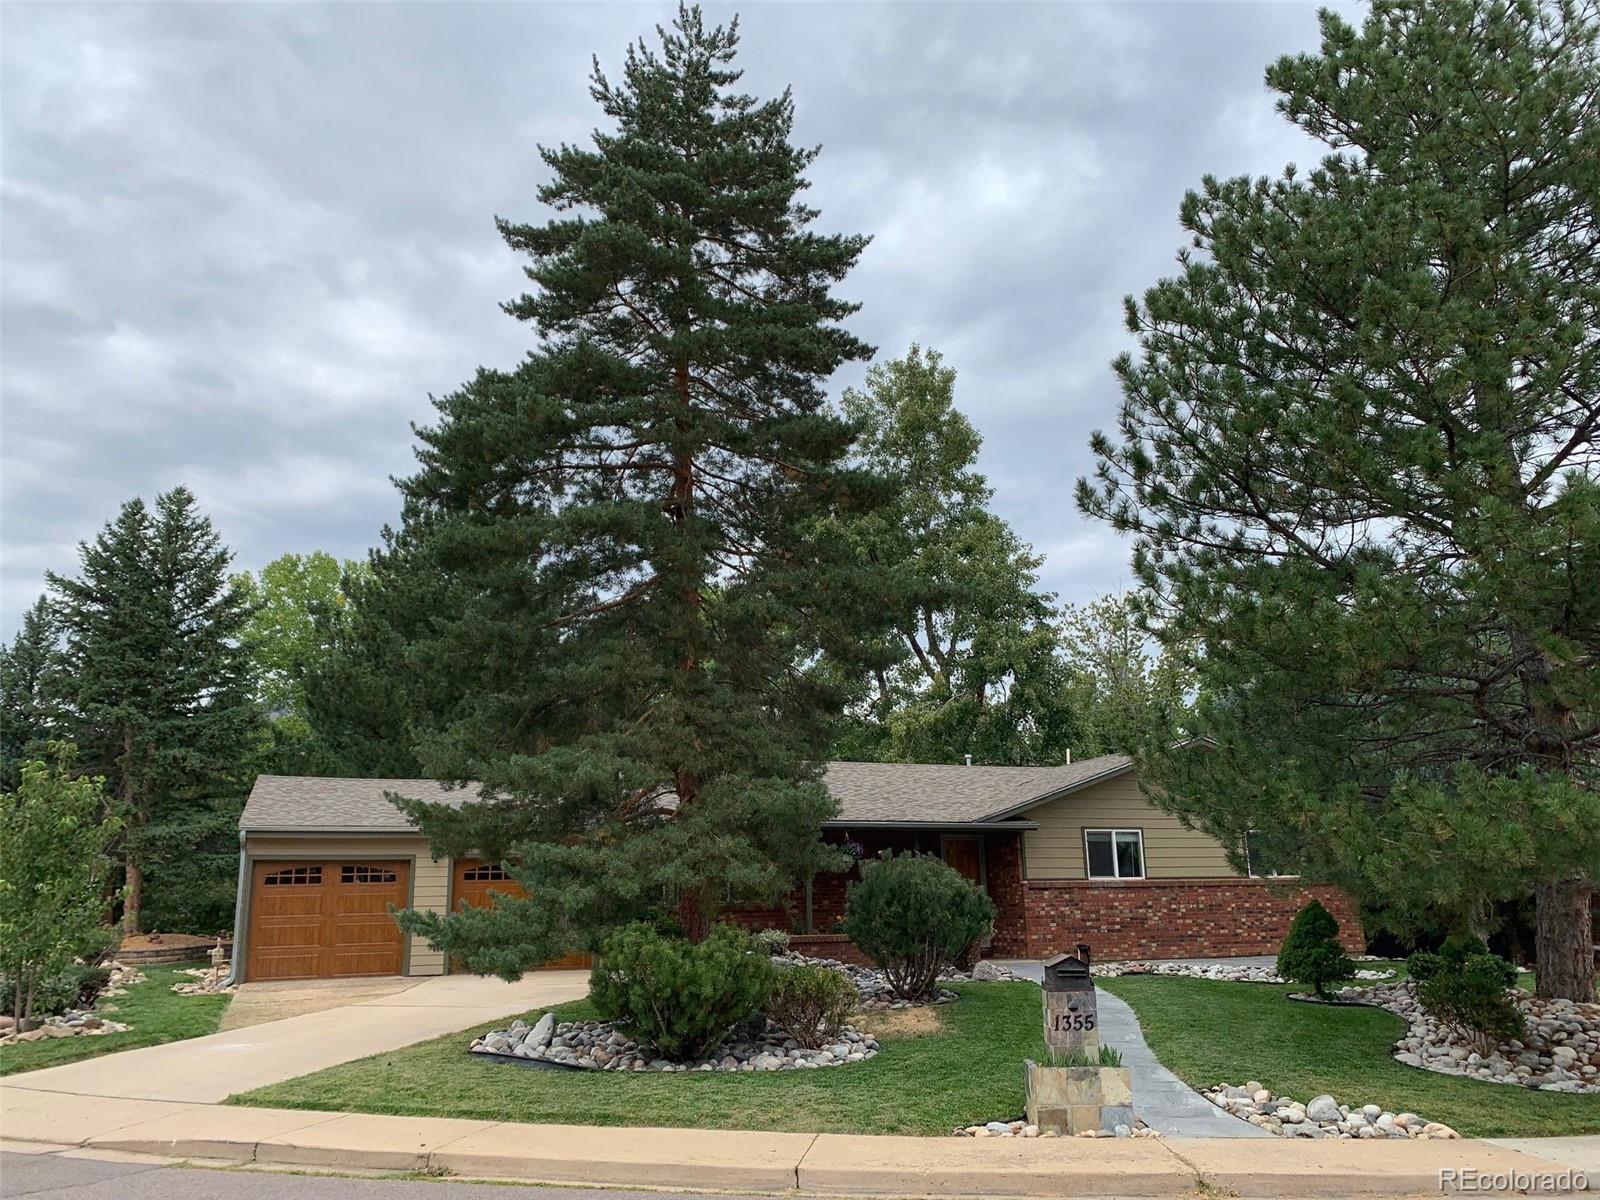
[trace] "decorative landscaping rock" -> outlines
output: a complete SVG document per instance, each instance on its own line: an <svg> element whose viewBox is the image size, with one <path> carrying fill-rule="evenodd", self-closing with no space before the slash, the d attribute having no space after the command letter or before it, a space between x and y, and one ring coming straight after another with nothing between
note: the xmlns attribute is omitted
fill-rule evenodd
<svg viewBox="0 0 1600 1200"><path fill-rule="evenodd" d="M195 978L195 982L186 983L180 982L172 985L172 992L184 995L212 995L233 994L238 988L225 983L232 968L224 964L216 967L183 969L178 973Z"/></svg>
<svg viewBox="0 0 1600 1200"><path fill-rule="evenodd" d="M875 1056L880 1048L877 1039L846 1026L835 1042L815 1051L803 1048L770 1021L758 1037L732 1035L709 1056L678 1063L658 1057L607 1022L592 1021L557 1023L553 1013L545 1013L532 1028L519 1018L508 1029L491 1031L470 1043L471 1052L502 1054L590 1070L678 1072L697 1071L773 1071L833 1067L864 1061Z"/></svg>
<svg viewBox="0 0 1600 1200"><path fill-rule="evenodd" d="M1055 1138L1059 1135L1051 1131L1042 1131L1038 1126L1027 1123L1023 1118L1009 1121L995 1121L955 1128L951 1136L967 1137ZM1135 1119L1129 1124L1122 1124L1110 1131L1089 1130L1074 1136L1080 1137L1112 1137L1157 1138L1161 1136L1159 1132L1146 1126L1142 1120Z"/></svg>
<svg viewBox="0 0 1600 1200"><path fill-rule="evenodd" d="M1222 964L1199 965L1186 963L1151 961L1122 961L1096 964L1091 967L1091 974L1100 977L1115 977L1127 975L1156 975L1186 977L1238 982L1281 984L1287 982L1271 967ZM1355 977L1358 981L1377 982L1394 978L1395 972L1391 970L1357 969Z"/></svg>
<svg viewBox="0 0 1600 1200"><path fill-rule="evenodd" d="M144 982L146 977L138 967L113 960L105 964L111 973L106 987L99 993L99 999L124 995L128 986Z"/></svg>
<svg viewBox="0 0 1600 1200"><path fill-rule="evenodd" d="M130 1026L109 1020L90 1011L70 1009L59 1015L46 1018L31 1029L20 1033L13 1028L6 1030L4 1036L0 1036L0 1045L78 1036L97 1036L128 1031Z"/></svg>
<svg viewBox="0 0 1600 1200"><path fill-rule="evenodd" d="M1502 1042L1486 1057L1472 1044L1428 1015L1422 1008L1411 979L1380 987L1347 987L1338 994L1344 999L1381 1007L1402 1016L1408 1027L1405 1035L1393 1045L1393 1055L1400 1063L1441 1073L1548 1091L1600 1095L1600 1004L1537 997L1517 989L1513 996L1527 1023L1526 1037Z"/></svg>
<svg viewBox="0 0 1600 1200"><path fill-rule="evenodd" d="M1253 1082L1242 1088L1220 1084L1202 1093L1211 1103L1276 1135L1286 1137L1368 1140L1387 1138L1427 1140L1459 1138L1455 1130L1440 1123L1427 1121L1415 1114L1387 1112L1377 1105L1353 1106L1339 1104L1331 1095L1320 1095L1305 1103L1273 1094Z"/></svg>
<svg viewBox="0 0 1600 1200"><path fill-rule="evenodd" d="M829 959L813 958L786 951L772 955L773 963L782 966L822 966L846 974L856 986L858 998L857 1008L862 1010L899 1009L917 1006L918 1002L905 1000L896 996L890 987L886 975L879 969ZM940 981L1013 981L1020 978L1008 969L990 962L979 962L971 972L947 970L940 975ZM923 1003L946 1003L958 999L958 993L939 988L932 1000Z"/></svg>

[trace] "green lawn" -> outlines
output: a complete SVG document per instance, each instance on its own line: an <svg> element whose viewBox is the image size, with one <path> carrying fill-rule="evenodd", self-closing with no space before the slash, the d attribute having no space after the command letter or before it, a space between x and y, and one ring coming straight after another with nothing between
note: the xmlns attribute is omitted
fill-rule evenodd
<svg viewBox="0 0 1600 1200"><path fill-rule="evenodd" d="M774 1073L585 1073L532 1070L467 1055L467 1031L347 1064L234 1097L229 1102L275 1107L456 1117L535 1122L930 1135L948 1134L956 1125L1021 1115L1024 1099L1022 1059L1041 1056L1039 989L1026 983L960 984L961 1000L935 1009L938 1030L915 1035L880 1034L881 1053L869 1061L844 1067ZM587 1000L557 1007L561 1020L593 1016ZM503 1020L471 1032L509 1024Z"/></svg>
<svg viewBox="0 0 1600 1200"><path fill-rule="evenodd" d="M189 977L178 974L183 966L153 966L143 968L146 980L129 988L124 995L108 998L98 1011L105 1012L105 1006L115 1006L116 1012L105 1013L108 1019L133 1026L127 1032L17 1043L0 1048L0 1076L52 1066L124 1050L190 1038L214 1032L229 1001L229 996L183 996L170 991L174 982L189 982Z"/></svg>
<svg viewBox="0 0 1600 1200"><path fill-rule="evenodd" d="M1410 1111L1450 1125L1465 1136L1525 1136L1600 1133L1600 1097L1548 1093L1437 1074L1399 1064L1390 1057L1389 1046L1404 1033L1403 1022L1391 1013L1373 1008L1316 1006L1284 1000L1291 987L1191 979L1128 976L1099 981L1102 987L1127 1001L1136 1011L1148 1043L1167 1067L1196 1087L1258 1080L1274 1091L1305 1101L1324 1091L1347 1103L1377 1103L1392 1111Z"/></svg>

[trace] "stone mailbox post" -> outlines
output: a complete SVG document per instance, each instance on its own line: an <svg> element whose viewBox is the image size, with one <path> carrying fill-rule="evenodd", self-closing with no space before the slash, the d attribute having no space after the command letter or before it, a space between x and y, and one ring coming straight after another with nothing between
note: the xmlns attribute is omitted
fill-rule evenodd
<svg viewBox="0 0 1600 1200"><path fill-rule="evenodd" d="M1088 962L1080 958L1061 953L1043 964L1043 1003L1044 1041L1053 1057L1080 1049L1092 1060L1097 1054L1100 1046L1096 993Z"/></svg>

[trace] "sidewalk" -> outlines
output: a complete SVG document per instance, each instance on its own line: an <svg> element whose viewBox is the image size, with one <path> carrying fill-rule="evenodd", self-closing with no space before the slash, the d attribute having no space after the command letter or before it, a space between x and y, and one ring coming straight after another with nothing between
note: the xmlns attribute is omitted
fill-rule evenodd
<svg viewBox="0 0 1600 1200"><path fill-rule="evenodd" d="M163 1045L136 1049L25 1073L27 1090L130 1099L218 1103L229 1096L511 1015L583 997L589 988L587 971L532 972L516 983L468 975L432 977L396 991L336 1007Z"/></svg>
<svg viewBox="0 0 1600 1200"><path fill-rule="evenodd" d="M671 1187L821 1195L1084 1197L1183 1196L1205 1187L1246 1197L1438 1195L1442 1170L1555 1175L1575 1155L1600 1151L1600 1138L1560 1139L1559 1158L1542 1157L1531 1139L1514 1149L1482 1141L1288 1141L1281 1139L957 1139L565 1126L267 1109L67 1095L4 1083L0 1088L0 1132L8 1140L238 1164L445 1173L462 1177L579 1185Z"/></svg>

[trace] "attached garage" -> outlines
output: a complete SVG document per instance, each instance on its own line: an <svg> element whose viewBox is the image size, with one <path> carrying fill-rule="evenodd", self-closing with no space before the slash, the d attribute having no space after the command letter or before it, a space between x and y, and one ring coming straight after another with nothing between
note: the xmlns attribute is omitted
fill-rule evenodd
<svg viewBox="0 0 1600 1200"><path fill-rule="evenodd" d="M501 894L520 897L526 895L525 890L500 865L476 858L455 859L452 886L453 907L486 907L492 904L496 895ZM580 951L546 963L539 969L588 969L592 964L592 955Z"/></svg>
<svg viewBox="0 0 1600 1200"><path fill-rule="evenodd" d="M404 939L389 910L409 904L409 862L358 859L330 861L254 861L251 872L246 978L252 981L394 975L403 973Z"/></svg>

